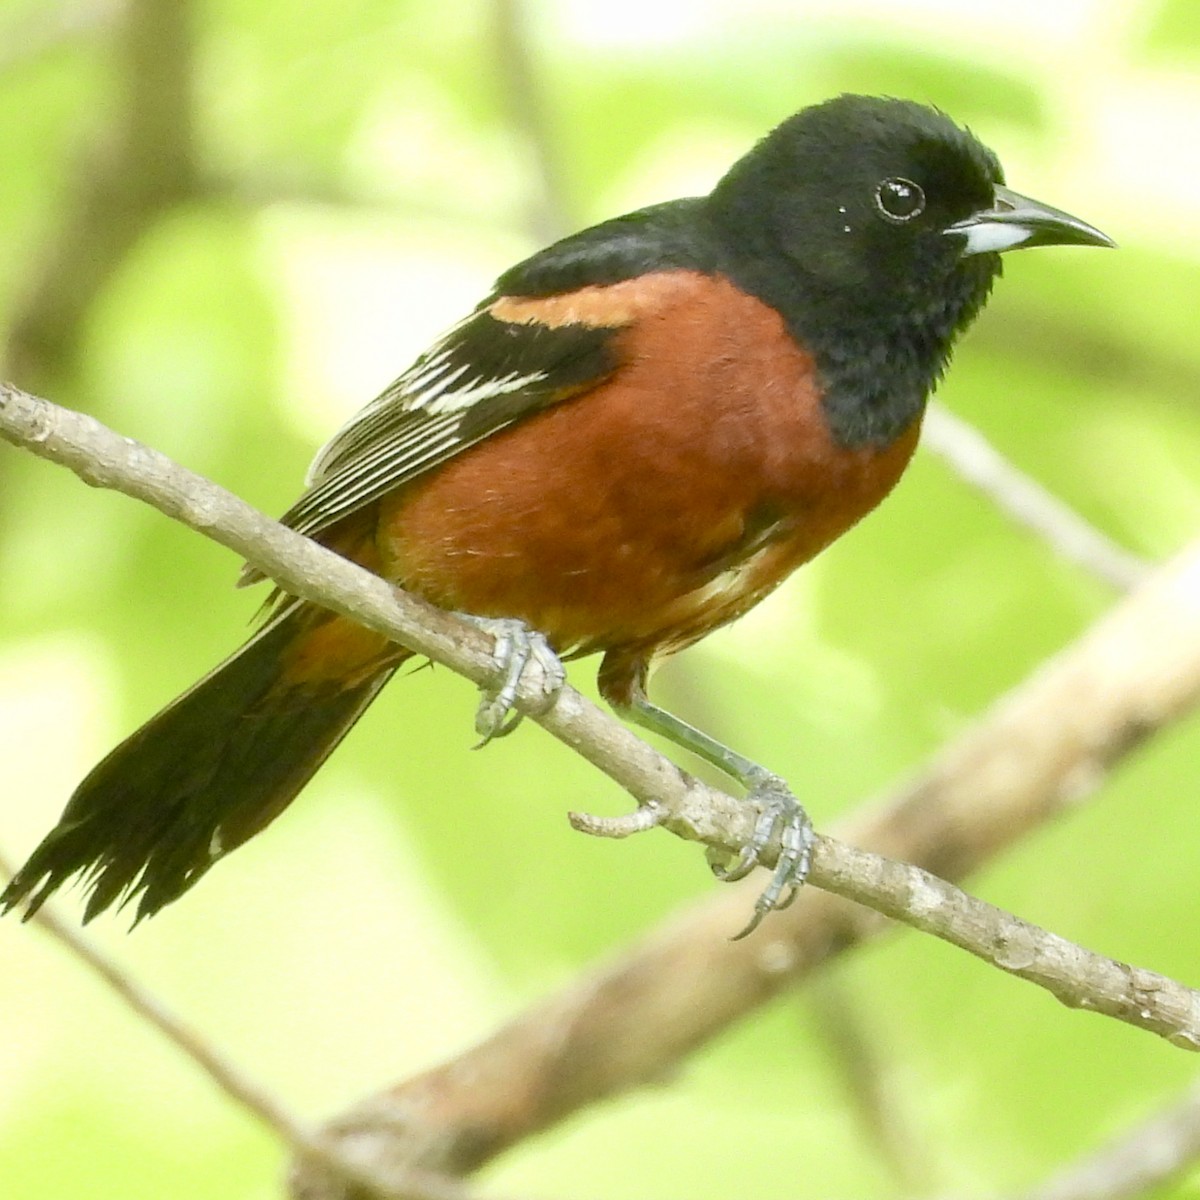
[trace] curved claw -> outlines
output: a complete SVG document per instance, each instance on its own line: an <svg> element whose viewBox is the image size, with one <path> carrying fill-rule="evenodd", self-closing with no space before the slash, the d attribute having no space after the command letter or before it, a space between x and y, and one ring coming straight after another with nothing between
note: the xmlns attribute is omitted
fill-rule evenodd
<svg viewBox="0 0 1200 1200"><path fill-rule="evenodd" d="M752 842L742 847L737 857L731 864L723 862L713 854L708 855L708 862L713 875L721 882L736 882L746 877L757 866L758 852L753 846Z"/></svg>
<svg viewBox="0 0 1200 1200"><path fill-rule="evenodd" d="M760 805L760 814L750 840L742 847L737 860L731 867L710 863L718 878L728 882L743 878L758 864L760 856L775 838L779 839L780 851L769 882L755 902L754 912L749 922L732 940L740 940L757 928L766 914L784 909L793 903L810 870L814 836L811 822L806 812L782 780L775 776L764 773L753 781L747 799Z"/></svg>
<svg viewBox="0 0 1200 1200"><path fill-rule="evenodd" d="M476 748L513 732L522 720L522 714L512 710L525 671L531 661L535 661L541 670L546 700L552 699L562 687L566 678L561 662L543 635L518 619L498 619L477 617L469 614L459 615L495 637L493 655L498 671L504 674L498 689L484 689L475 719L475 728L481 738Z"/></svg>
<svg viewBox="0 0 1200 1200"><path fill-rule="evenodd" d="M525 718L521 712L510 712L501 715L504 719L494 731L489 731L496 720L492 715L491 710L498 705L498 700L482 697L476 713L475 724L476 732L481 734L481 740L472 748L479 749L490 741L506 737L514 731Z"/></svg>

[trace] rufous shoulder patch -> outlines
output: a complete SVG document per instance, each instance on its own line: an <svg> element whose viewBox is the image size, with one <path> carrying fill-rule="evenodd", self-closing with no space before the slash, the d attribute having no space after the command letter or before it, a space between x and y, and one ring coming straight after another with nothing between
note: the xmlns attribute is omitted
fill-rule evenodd
<svg viewBox="0 0 1200 1200"><path fill-rule="evenodd" d="M552 328L575 324L606 328L619 328L630 324L644 314L658 310L684 297L698 287L710 282L704 275L689 269L653 272L614 284L584 287L567 293L541 297L500 296L487 310L496 320L514 324L540 324Z"/></svg>

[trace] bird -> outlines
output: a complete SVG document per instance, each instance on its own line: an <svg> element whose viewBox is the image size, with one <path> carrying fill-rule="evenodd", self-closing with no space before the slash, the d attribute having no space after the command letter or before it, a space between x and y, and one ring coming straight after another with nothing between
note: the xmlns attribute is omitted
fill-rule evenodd
<svg viewBox="0 0 1200 1200"><path fill-rule="evenodd" d="M985 305L1007 251L1048 245L1115 245L1093 225L1008 189L997 155L939 109L899 98L844 94L797 111L762 138L703 196L673 200L608 220L560 240L505 271L483 301L332 437L313 462L303 491L281 522L399 586L492 632L503 683L483 696L476 724L485 739L511 731L517 684L532 659L558 688L564 660L601 653L598 690L615 711L713 765L744 788L756 830L724 877L743 877L775 842L777 862L746 930L791 898L807 873L813 834L809 815L780 777L649 700L650 667L742 616L882 501L912 458L928 397L946 370L955 341ZM412 651L322 607L276 592L263 625L229 658L117 746L78 786L57 823L0 895L0 907L30 915L74 876L88 893L83 920L137 900L135 924L181 896L214 865L283 812ZM262 579L247 566L240 582Z"/></svg>

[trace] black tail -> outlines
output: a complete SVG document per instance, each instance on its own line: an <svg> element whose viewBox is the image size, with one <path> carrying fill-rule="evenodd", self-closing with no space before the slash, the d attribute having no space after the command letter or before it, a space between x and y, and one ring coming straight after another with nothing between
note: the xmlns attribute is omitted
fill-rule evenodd
<svg viewBox="0 0 1200 1200"><path fill-rule="evenodd" d="M296 604L273 620L240 650L113 750L79 785L58 822L0 896L4 912L25 901L27 918L69 878L82 873L88 896L85 921L116 902L124 904L140 893L136 920L153 914L189 889L215 861L259 831L288 805L368 706L407 653L378 636L312 606Z"/></svg>

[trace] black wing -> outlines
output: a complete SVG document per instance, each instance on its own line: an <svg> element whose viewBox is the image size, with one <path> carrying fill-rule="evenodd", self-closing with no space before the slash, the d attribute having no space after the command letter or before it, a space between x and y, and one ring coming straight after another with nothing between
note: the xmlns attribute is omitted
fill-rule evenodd
<svg viewBox="0 0 1200 1200"><path fill-rule="evenodd" d="M589 320L587 313L538 321L536 299L558 297L635 278L646 272L681 267L711 269L711 250L697 216L698 201L687 200L660 205L589 228L538 253L500 277L496 292L447 334L334 436L318 454L308 474L306 492L280 520L305 535L316 536L358 510L522 418L607 379L618 366L612 339L621 323ZM519 320L506 320L491 310L512 299L529 301ZM262 578L253 568L244 569L243 584Z"/></svg>
<svg viewBox="0 0 1200 1200"><path fill-rule="evenodd" d="M309 471L308 489L281 521L311 537L522 417L603 380L615 369L616 359L609 346L615 329L578 324L555 326L497 320L485 305L449 332L377 398L354 417L319 453Z"/></svg>

